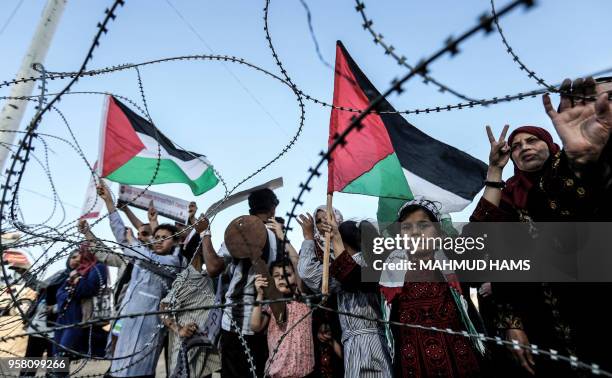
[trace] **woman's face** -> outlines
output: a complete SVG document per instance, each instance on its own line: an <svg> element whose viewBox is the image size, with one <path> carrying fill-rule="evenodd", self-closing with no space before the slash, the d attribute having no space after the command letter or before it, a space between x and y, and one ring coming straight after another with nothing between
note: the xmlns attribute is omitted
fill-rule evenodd
<svg viewBox="0 0 612 378"><path fill-rule="evenodd" d="M548 145L544 141L533 135L528 133L519 133L514 137L510 147L512 160L519 170L526 172L535 172L541 170L550 155Z"/></svg>
<svg viewBox="0 0 612 378"><path fill-rule="evenodd" d="M425 243L425 239L430 238L434 238L439 236L436 226L430 219L426 212L420 209L411 213L400 222L400 234L409 238L415 241L409 241L409 246L414 245L416 248L413 253L429 252L433 251L434 242Z"/></svg>
<svg viewBox="0 0 612 378"><path fill-rule="evenodd" d="M153 249L156 254L163 255L170 254L173 250L176 245L176 241L172 237L172 233L168 230L164 229L160 229L155 232L154 237L155 242L153 245Z"/></svg>
<svg viewBox="0 0 612 378"><path fill-rule="evenodd" d="M80 254L78 252L72 254L69 259L69 265L70 269L75 269L79 266L81 258Z"/></svg>

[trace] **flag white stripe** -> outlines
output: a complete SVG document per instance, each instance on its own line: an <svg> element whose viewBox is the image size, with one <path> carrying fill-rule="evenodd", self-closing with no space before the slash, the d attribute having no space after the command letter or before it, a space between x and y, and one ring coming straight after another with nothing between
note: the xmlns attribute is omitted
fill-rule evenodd
<svg viewBox="0 0 612 378"><path fill-rule="evenodd" d="M196 157L192 160L184 161L171 155L153 138L145 134L137 133L138 136L145 146L145 149L140 152L136 155L137 157L157 159L160 158L174 161L187 176L192 180L199 178L202 174L211 164L203 157Z"/></svg>
<svg viewBox="0 0 612 378"><path fill-rule="evenodd" d="M471 201L463 198L426 180L404 168L402 168L412 193L415 196L423 196L432 201L436 201L442 204L441 213L449 213L461 211L471 203Z"/></svg>

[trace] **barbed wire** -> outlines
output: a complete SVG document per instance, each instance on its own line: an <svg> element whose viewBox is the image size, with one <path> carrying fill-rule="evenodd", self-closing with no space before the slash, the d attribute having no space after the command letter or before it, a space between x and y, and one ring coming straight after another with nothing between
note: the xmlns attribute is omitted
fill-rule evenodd
<svg viewBox="0 0 612 378"><path fill-rule="evenodd" d="M402 94L402 85L419 73L423 74L427 74L428 66L442 56L449 53L453 56L458 53L458 46L463 42L481 30L488 34L490 31L488 27L492 21L490 17L487 18L481 18L479 24L466 31L459 37L451 43L446 43L444 47L440 49L428 58L420 61L417 65L401 78L393 80L391 87L374 99L370 101L366 109L352 117L351 121L341 134L330 135L331 144L327 150L320 153L320 157L316 165L308 169L307 178L304 182L299 184L299 188L298 195L292 199L293 205L291 209L287 214L287 229L291 229L291 223L297 216L297 209L304 204L302 197L308 192L312 190L312 186L311 182L317 177L321 177L321 168L326 161L331 161L333 152L338 148L343 148L346 144L346 136L355 130L358 132L365 126L360 122L373 110L379 111L379 108L390 94L395 93ZM497 16L501 17L525 2L521 0L515 0L501 10ZM284 242L288 242L286 234Z"/></svg>
<svg viewBox="0 0 612 378"><path fill-rule="evenodd" d="M449 328L444 329L414 324L376 318L355 314L350 312L342 311L317 304L316 307L322 310L353 318L375 322L387 325L417 329L424 331L428 331L464 337L472 339L474 338L484 342L488 342L506 346L516 350L521 349L530 351L533 355L545 355L549 357L554 361L564 361L570 364L571 368L577 368L589 371L595 375L600 375L612 377L612 373L606 371L600 368L598 364L589 364L581 361L575 356L565 356L553 349L543 349L534 344L522 344L515 340L508 341L497 336L493 338L482 333L471 333L464 331L453 330Z"/></svg>
<svg viewBox="0 0 612 378"><path fill-rule="evenodd" d="M65 93L70 85L78 80L79 74L78 72L74 77L70 84L64 90L54 97L54 100L56 100L64 93ZM98 25L101 31L105 29L104 24L108 21L109 17L114 18L113 14L112 13L112 8L110 12L107 8L107 16L104 23L102 25ZM11 201L11 219L15 219L14 212L15 204L17 196L15 196L17 195L13 196L13 201ZM79 353L75 353L75 351L67 348L62 347L64 346L59 345L52 340L51 340L54 344L58 345L62 350L65 350L74 354L79 355ZM20 312L22 317L24 316L22 311L18 303L14 301L14 302L17 306L18 311ZM39 112L35 118L37 117L40 119L42 112ZM94 44L91 46L96 47L97 43L96 39L94 39ZM21 174L22 176L24 169L25 171L25 161L22 169ZM43 85L43 94L41 95L41 99L44 98L44 84ZM17 193L18 189L18 185L16 185L15 191L15 195ZM91 48L88 55L88 59L90 57L92 50ZM80 70L83 71L85 66L85 62ZM80 353L81 357L88 357L88 356L81 354ZM100 37L100 33L99 31L96 38ZM36 125L37 121L33 121L32 124ZM65 121L65 119L61 113L60 111L60 114L64 120ZM74 137L74 135L70 130L72 137ZM8 282L6 278L6 274L5 277L5 281ZM70 129L67 123L68 122L65 122L68 127ZM43 71L43 76L45 76L45 74ZM91 170L91 168L88 163L88 168L89 166ZM26 318L26 323L28 323L27 319ZM115 7L117 4L119 3L115 3ZM45 110L46 109L41 110L44 112ZM11 291L11 295L13 296L13 294ZM91 345L89 347L91 350ZM74 138L75 140L76 142L76 138ZM93 171L92 169L92 173L94 173ZM155 335L151 336L154 337ZM86 60L87 62L87 57ZM42 104L42 99L41 102ZM100 218L99 221L101 220ZM122 357L125 358L127 357ZM44 79L43 82L44 83Z"/></svg>
<svg viewBox="0 0 612 378"><path fill-rule="evenodd" d="M140 109L142 113L147 113L141 109L140 108L140 107L136 105L136 103L130 100L130 103ZM237 59L233 57L223 57L229 59L227 60L240 61ZM258 171L251 175L251 177L259 172L264 169L265 169L265 167L261 167ZM281 154L286 152L290 146L282 150ZM218 60L222 59L222 57L217 56L211 58L215 58ZM126 68L130 66L128 65L124 65L120 67L118 68ZM298 131L298 135L303 123L303 118L302 116L302 121L300 127ZM240 184L239 182L232 190L236 189ZM247 179L243 179L241 183L246 181L249 177L245 178ZM105 70L105 72L111 72L111 70ZM70 76L75 76L75 74L71 74ZM183 232L187 232L190 230L187 230ZM55 75L52 72L51 75ZM125 96L121 98L125 99ZM294 138L293 142L294 142L296 138ZM73 135L72 133L71 131L71 135ZM279 156L277 156L278 160ZM94 92L89 92L92 93ZM227 190L226 193L227 195Z"/></svg>
<svg viewBox="0 0 612 378"><path fill-rule="evenodd" d="M61 330L68 329L72 327L80 327L98 324L102 322L107 322L120 319L131 318L145 316L170 315L186 312L202 310L223 309L227 308L261 305L267 305L275 303L286 303L294 301L298 301L302 302L322 298L323 294L311 294L309 295L300 295L287 298L269 299L249 301L244 301L228 303L207 305L203 305L179 308L167 309L163 310L138 312L101 317L72 324L58 326L53 330ZM0 342L5 342L17 338L27 336L43 334L49 330L43 330L45 331L24 332L16 335L0 336Z"/></svg>
<svg viewBox="0 0 612 378"><path fill-rule="evenodd" d="M327 151L322 151L317 164L308 169L307 179L299 185L298 195L292 199L293 205L291 211L287 213L287 227L289 228L292 220L297 217L297 208L303 205L302 196L312 190L311 181L321 176L321 168L325 161L331 161L333 152L339 148L343 148L346 144L346 138L349 133L354 131L359 132L364 126L361 122L370 112L377 111L382 102L392 93L402 94L401 85L419 73L426 74L429 65L444 54L449 53L453 56L459 52L458 45L482 29L487 34L492 31L491 26L493 19L489 16L482 16L479 24L461 35L457 40L450 39L445 42L446 46L439 50L428 58L422 61L407 74L400 79L396 79L392 82L391 87L369 103L366 109L362 109L358 115L352 117L351 122L342 133L331 136L333 140ZM488 338L483 335L471 335L465 331L461 332L424 327L417 325L408 325L395 322L386 322L390 324L407 326L434 331L462 335L468 337L477 337L485 341L494 341L500 345L504 344L509 345L516 349L526 349L535 354L541 353L550 356L552 360L563 360L568 362L573 366L588 370L594 374L612 375L602 370L595 364L588 365L580 361L574 356L567 357L561 356L554 350L544 351L533 345L523 345L515 341L509 342L498 338ZM522 1L518 0L511 3L495 14L495 19L498 19L516 7L522 4L528 8L532 5L532 1ZM358 316L352 313L338 311L318 304L318 308L347 316L382 322L382 320ZM495 98L493 103L499 103L500 99ZM523 93L516 97L524 98ZM541 93L530 93L534 96ZM442 110L437 107L436 111Z"/></svg>
<svg viewBox="0 0 612 378"><path fill-rule="evenodd" d="M320 158L315 166L309 168L307 178L305 182L299 184L299 189L297 197L292 198L293 205L290 212L287 213L287 228L290 229L291 221L297 217L296 209L304 204L301 199L305 193L313 189L310 184L313 179L321 176L320 170L324 162L330 160L332 154L336 148L342 148L346 143L346 136L354 130L358 132L364 127L360 122L373 110L377 110L381 104L390 94L394 93L401 94L403 90L400 86L420 72L427 72L429 65L439 58L447 53L458 52L458 46L463 42L477 33L482 30L487 34L491 31L488 26L492 21L491 17L480 18L480 23L465 32L451 44L446 43L446 45L428 58L420 61L418 65L400 79L393 80L391 87L370 102L368 106L351 119L350 123L342 133L331 136L333 140L327 151L320 152ZM523 4L526 0L515 0L505 7L497 15L497 17L503 16L519 5ZM285 235L285 240L287 243L287 238Z"/></svg>
<svg viewBox="0 0 612 378"><path fill-rule="evenodd" d="M368 31L373 38L374 44L381 46L384 50L385 55L391 56L395 60L397 64L413 71L415 67L407 62L408 59L403 55L398 55L395 47L391 44L386 42L383 35L375 31L372 26L374 23L373 19L367 17L365 10L365 0L355 0L355 9L361 16L363 23L362 25L363 29ZM435 85L441 93L447 92L465 101L474 102L478 102L478 100L469 97L443 84L427 74L426 72L418 72L418 74L424 78L423 83ZM457 46L451 35L446 41L449 46L449 50L453 56L458 53Z"/></svg>
<svg viewBox="0 0 612 378"><path fill-rule="evenodd" d="M320 304L312 304L313 308L299 318L280 336L278 344L274 350L272 356L276 354L280 345L287 335L291 332L303 321L312 315L313 311L317 309L352 318L370 321L385 325L403 327L464 337L505 346L515 349L523 349L528 350L535 355L544 355L555 361L567 362L571 367L589 371L593 374L612 377L612 373L605 371L596 364L583 362L575 356L565 356L553 349L544 349L534 344L522 344L514 340L505 340L498 336L493 337L480 333L470 333L466 331L455 330L448 328L443 329L412 323L408 323L367 316L339 310ZM289 303L295 301L310 304L313 299L319 299L325 297L320 294L316 294L270 300L258 300L247 302L238 302L227 304L221 304L197 306L148 312L134 313L102 318L78 323L76 326L90 326L102 321L109 321L124 318L143 316L166 315L178 313L202 310L221 309L247 305L269 305L273 303ZM0 342L5 342L12 339L42 334L46 331L38 331L36 332L26 332L15 335L0 337ZM56 329L68 329L71 325L57 327Z"/></svg>
<svg viewBox="0 0 612 378"><path fill-rule="evenodd" d="M320 158L315 166L308 169L307 179L299 185L299 189L297 197L292 198L293 205L291 211L287 213L287 229L291 229L290 225L293 219L297 218L297 209L303 205L302 196L313 189L311 185L312 180L321 176L321 167L327 161L331 161L333 152L338 148L343 148L346 144L346 136L353 131L359 132L364 126L361 122L371 111L376 110L391 93L401 94L403 84L419 73L427 74L428 66L440 57L449 52L452 56L458 53L458 46L464 41L482 30L487 34L491 32L490 24L494 21L488 16L482 16L478 25L465 32L455 40L447 40L445 46L426 59L420 61L417 66L401 78L393 80L390 88L374 99L369 102L368 106L357 115L352 117L351 122L341 134L330 135L330 140L334 140L326 151L321 151ZM576 357L563 358L571 362L572 366L590 369L594 373L601 374L602 372L598 365L588 365L578 361ZM523 3L528 8L531 1L516 0L512 2L495 15L497 19ZM537 352L537 347L523 345L513 342L513 348L526 349ZM545 354L549 353L552 359L556 360L560 358L557 352L552 350L548 352L541 352ZM348 316L355 316L355 314L345 312L341 314ZM460 333L467 337L471 335L465 331ZM500 337L494 340L504 343ZM322 309L330 309L323 306L318 307ZM284 241L288 243L287 234ZM452 335L457 332L449 330ZM433 327L431 330L439 331Z"/></svg>
<svg viewBox="0 0 612 378"><path fill-rule="evenodd" d="M552 86L553 90L549 90L549 88L527 90L512 94L500 95L481 100L477 100L452 104L445 104L430 106L422 108L411 109L395 111L373 109L370 113L381 114L398 114L415 115L466 109L472 109L477 107L493 105L531 98L550 92L562 94L573 98L582 99L592 99L595 97L589 96L584 96L562 92L558 88L561 83ZM121 71L135 67L139 67L147 65L181 60L202 59L218 59L236 62L246 64L256 69L259 68L233 57L213 55L214 56L199 55L186 56L164 58L136 64L125 64L108 67L86 73L89 76L93 76ZM337 106L312 96L298 88L298 92L303 96L303 98L321 106L348 112L361 113L365 109L359 109L343 106ZM612 72L612 67L597 71L580 76L591 76L595 77ZM59 75L65 78L70 77L76 73L73 72L53 73ZM290 85L283 79L269 72L264 72L287 85Z"/></svg>
<svg viewBox="0 0 612 378"><path fill-rule="evenodd" d="M0 233L5 227L4 222L27 234L25 240L13 245L41 246L59 243L67 244L59 252L36 265L50 247L33 263L32 272L39 272L68 254L68 250L82 241L82 237L74 229L75 220L65 224L65 210L54 185L49 164L47 137L64 141L76 151L85 162L95 180L100 178L85 156L66 118L54 104L64 95L77 94L101 94L112 95L127 101L153 125L139 68L151 64L175 61L205 60L236 63L250 67L288 86L296 96L300 114L297 131L286 145L275 157L229 189L219 173L215 170L225 189L224 200L241 185L274 163L288 152L300 136L305 120L305 99L323 106L356 113L347 129L341 134L333 136L334 141L327 151L323 151L317 164L309 169L305 183L301 184L298 196L292 199L293 204L288 216L286 229L291 231L290 222L296 215L297 208L303 205L302 196L312 188L311 181L322 174L320 170L325 161L330 161L335 148L344 148L347 134L365 127L359 122L370 113L428 114L435 112L458 110L519 100L540 95L547 92L561 93L556 87L551 86L524 65L510 47L497 20L522 3L527 9L533 4L533 0L516 0L498 12L491 0L492 16L482 16L479 24L455 39L451 37L445 43L445 47L413 67L408 64L405 57L397 55L393 46L384 41L383 36L372 28L373 22L364 12L365 5L363 1L356 0L356 9L362 16L365 28L374 38L375 44L379 44L401 65L411 70L404 77L395 80L387 91L369 103L365 109L354 109L334 106L304 93L292 80L279 57L272 42L268 23L270 0L265 0L264 15L264 30L267 43L281 76L272 73L239 58L220 55L198 55L167 58L136 64L125 64L89 71L86 67L102 35L106 33L108 24L115 16L116 7L123 5L124 1L118 0L107 10L105 20L98 25L98 32L78 72L48 72L43 66L35 68L42 76L3 82L0 87L41 80L42 84L41 95L18 98L24 100L40 99L39 106L23 137L16 146L17 150L6 175L6 184L2 188L2 198L0 205L1 220ZM504 44L514 59L529 75L546 88L510 95L481 100L473 100L436 81L428 75L428 66L447 52L452 56L459 53L458 47L465 40L480 31L491 32L494 21ZM32 157L41 165L50 183L53 194L53 209L48 219L39 224L27 224L19 205L19 193L27 162ZM381 110L380 105L392 93L401 94L403 84L418 74L427 82L468 102L464 103L393 112ZM469 337L477 337L487 341L544 354L555 360L569 362L571 366L587 370L594 374L611 375L593 364L588 365L571 356L565 357L552 350L545 351L534 345L523 345L501 339L451 330L441 330L434 328L369 318L350 313L343 312L318 304L282 334L271 355L272 362L286 336L317 309L391 325L411 327ZM292 302L295 298L211 305L161 311L150 311L97 318L89 321L54 327L51 330L61 330L76 327L89 327L89 353L83 354L58 346L85 359L75 372L82 370L89 360L111 360L128 358L142 353L142 358L131 361L130 366L137 364L146 356L147 349L152 346L151 342L129 356L105 358L92 356L91 328L98 322L182 312L281 302ZM112 73L132 68L136 71L142 107L132 100L107 92L70 92L71 88L80 78ZM72 142L60 137L39 133L37 129L43 117L50 109L58 113L72 138ZM46 94L46 81L56 79L72 79L61 91L55 94ZM305 1L300 0L307 12L309 28L320 60L331 67L322 57L313 29L310 11ZM241 331L234 322L252 370L255 370L251 353ZM58 202L62 208L62 219L56 227L45 225L53 218ZM44 330L5 337L0 337L0 342L9 341L19 337L44 334L50 330ZM34 139L43 144L44 157L41 161L33 152ZM22 319L29 324L13 292L9 289L13 306L17 309ZM139 254L133 247L110 240L98 239L103 243L111 243L122 249L130 249ZM159 167L161 147L158 142L157 167L151 181L143 193L152 185ZM321 298L321 295L301 296L296 299L310 303L310 299ZM134 261L153 262L142 255L129 257ZM151 334L151 340L164 328L163 324L159 324ZM196 224L192 224L172 237L192 230ZM10 289L8 278L2 263L3 279ZM121 252L108 248L107 252L123 256ZM108 214L93 222L92 227L106 218ZM100 373L83 377L98 377ZM128 366L109 373L117 373ZM289 243L286 235L283 243ZM4 213L7 205L10 212ZM161 268L171 268L156 264ZM53 98L45 103L47 97Z"/></svg>
<svg viewBox="0 0 612 378"><path fill-rule="evenodd" d="M264 376L268 376L269 370L271 367L277 354L279 351L282 343L287 336L299 325L304 321L310 317L311 317L316 308L311 308L308 312L303 315L298 319L280 336L276 346L275 346L266 363L266 367L265 369Z"/></svg>
<svg viewBox="0 0 612 378"><path fill-rule="evenodd" d="M15 196L9 201L7 197L10 191L13 190L13 194L18 192L32 149L33 140L36 136L35 132L42 119L43 115L51 109L64 93L68 92L73 85L78 81L80 75L76 75L62 90L41 108L37 111L26 130L26 135L20 143L14 158L10 160L10 167L6 172L7 176L4 187L2 189L2 198L0 204L0 216L3 221L5 217L5 206L9 205L10 215L11 219L15 220ZM93 58L93 52L98 46L102 35L108 32L107 25L116 18L115 13L118 7L124 5L124 0L115 0L112 6L106 9L104 20L96 26L98 29L91 45L82 63L78 73L84 72L88 63ZM8 292L19 314L28 324L36 329L36 325L28 321L12 290L10 290L10 284L6 270L4 260L4 253L0 257L0 263L3 278L9 289ZM63 350L69 349L48 338L53 343L58 346ZM14 181L11 186L11 179L15 176ZM2 233L2 226L0 222L0 233ZM0 240L0 248L2 248L2 243ZM21 165L18 170L18 165Z"/></svg>
<svg viewBox="0 0 612 378"><path fill-rule="evenodd" d="M10 214L13 219L15 209L15 205L14 201L8 201L7 195L10 189L14 186L14 191L17 192L23 176L31 150L33 139L36 136L35 131L43 116L59 99L63 93L67 92L78 79L76 75L64 88L61 92L50 101L41 109L39 109L27 128L27 133L23 140L19 145L15 158L11 159L10 167L7 171L7 177L4 188L2 190L2 198L0 204L0 217L4 218L4 213L5 205L10 205ZM79 70L80 73L84 71L89 61L90 61L102 35L106 33L109 22L116 17L114 13L119 6L123 6L124 0L115 0L111 8L105 11L106 16L102 22L98 24L98 30L82 64ZM3 278L8 284L8 280L4 261L4 255L0 255L0 262ZM11 290L9 290L10 297L15 303L16 299ZM21 316L25 316L20 306L16 306ZM12 176L16 176L15 182L11 185ZM21 162L21 169L17 170L17 165ZM0 224L0 233L2 232L1 223ZM3 243L0 240L0 249ZM23 151L24 156L20 156Z"/></svg>
<svg viewBox="0 0 612 378"><path fill-rule="evenodd" d="M141 89L141 93L143 96L143 100L144 98L144 94L142 90L142 82L140 80L140 76L139 78L139 85ZM150 118L150 116L146 117L149 118L150 121L153 121ZM72 132L71 135L73 135ZM75 139L76 141L76 138ZM227 191L226 192L227 194Z"/></svg>
<svg viewBox="0 0 612 378"><path fill-rule="evenodd" d="M490 0L491 10L496 28L506 49L506 52L512 57L514 62L518 65L520 70L525 72L529 78L534 80L540 85L546 87L546 89L552 92L556 92L558 90L553 86L548 84L541 76L537 75L535 71L529 69L523 62L519 57L514 50L509 44L505 35L500 25L497 15L495 7L494 0ZM535 5L535 1L531 0L526 2L526 7L531 7Z"/></svg>
<svg viewBox="0 0 612 378"><path fill-rule="evenodd" d="M139 83L141 88L142 88L142 83L141 82ZM148 118L150 119L150 115ZM246 181L245 179L243 182ZM72 132L71 135L73 135ZM302 119L303 121L303 116ZM286 152L285 150L284 152ZM77 76L78 76L78 75L77 74ZM142 92L141 91L141 93L142 93ZM248 179L248 178L247 177L247 179ZM236 185L236 187L237 187L237 186Z"/></svg>

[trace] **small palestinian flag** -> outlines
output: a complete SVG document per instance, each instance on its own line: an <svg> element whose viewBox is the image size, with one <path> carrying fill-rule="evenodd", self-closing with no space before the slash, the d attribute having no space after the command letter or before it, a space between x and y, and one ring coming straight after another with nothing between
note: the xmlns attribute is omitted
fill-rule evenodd
<svg viewBox="0 0 612 378"><path fill-rule="evenodd" d="M328 167L328 194L335 191L368 195L381 197L379 201L379 221L393 221L402 202L420 195L442 204L442 212L455 212L464 209L482 188L486 175L487 165L474 157L425 134L396 113L371 114L364 118L361 131L353 131L348 135L345 146L334 151ZM380 94L352 59L340 41L337 41L333 106L357 109L364 109ZM334 108L331 113L329 141L331 146L336 135L342 133L349 125L355 113ZM386 100L378 108L379 112L396 111Z"/></svg>
<svg viewBox="0 0 612 378"><path fill-rule="evenodd" d="M112 181L124 184L139 185L174 183L184 183L189 185L194 195L199 195L213 188L219 181L214 172L211 165L203 155L177 148L172 142L149 122L135 113L114 97L109 96L106 100L101 129L99 162L101 162L99 169L100 175Z"/></svg>

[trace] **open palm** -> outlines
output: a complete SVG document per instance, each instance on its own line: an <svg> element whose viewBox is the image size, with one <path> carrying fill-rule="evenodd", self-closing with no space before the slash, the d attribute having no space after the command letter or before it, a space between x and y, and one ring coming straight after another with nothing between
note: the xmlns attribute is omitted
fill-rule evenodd
<svg viewBox="0 0 612 378"><path fill-rule="evenodd" d="M560 112L555 111L548 95L543 95L543 101L545 109L562 141L564 149L569 159L577 163L583 164L589 162L597 161L603 149L608 141L612 127L612 112L607 94L605 93L599 96L595 103L588 103L578 104L565 109Z"/></svg>

